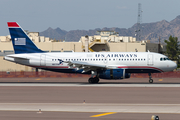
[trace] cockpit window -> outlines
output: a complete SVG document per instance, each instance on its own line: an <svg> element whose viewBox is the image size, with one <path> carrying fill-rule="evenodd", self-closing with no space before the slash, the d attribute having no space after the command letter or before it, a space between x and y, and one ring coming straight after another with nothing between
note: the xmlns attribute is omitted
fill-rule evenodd
<svg viewBox="0 0 180 120"><path fill-rule="evenodd" d="M160 58L160 61L163 61L170 60L170 59L166 57L167 58Z"/></svg>

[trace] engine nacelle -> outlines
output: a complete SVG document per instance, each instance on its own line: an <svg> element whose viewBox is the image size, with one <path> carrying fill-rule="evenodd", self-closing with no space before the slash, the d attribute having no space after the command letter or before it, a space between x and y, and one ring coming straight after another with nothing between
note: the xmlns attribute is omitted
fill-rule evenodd
<svg viewBox="0 0 180 120"><path fill-rule="evenodd" d="M108 70L104 70L100 72L99 73L99 78L104 79L119 79L130 78L130 73L125 73L125 69L106 69Z"/></svg>

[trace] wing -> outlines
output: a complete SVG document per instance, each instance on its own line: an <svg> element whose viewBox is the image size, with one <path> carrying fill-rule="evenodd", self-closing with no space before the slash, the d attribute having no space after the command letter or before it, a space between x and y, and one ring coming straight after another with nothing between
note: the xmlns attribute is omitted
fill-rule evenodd
<svg viewBox="0 0 180 120"><path fill-rule="evenodd" d="M122 67L125 68L128 66L124 65L108 65L94 64L86 62L74 61L62 61L69 64L67 65L71 67L69 68L74 68L74 67L78 70L83 69L82 73L84 73L90 71L95 71L109 69L118 69Z"/></svg>
<svg viewBox="0 0 180 120"><path fill-rule="evenodd" d="M63 62L68 63L68 67L69 65L71 69L72 68L76 67L77 70L83 69L82 73L83 73L93 70L95 71L100 69L103 70L101 69L106 69L106 65L93 64L86 62L72 61L65 61Z"/></svg>

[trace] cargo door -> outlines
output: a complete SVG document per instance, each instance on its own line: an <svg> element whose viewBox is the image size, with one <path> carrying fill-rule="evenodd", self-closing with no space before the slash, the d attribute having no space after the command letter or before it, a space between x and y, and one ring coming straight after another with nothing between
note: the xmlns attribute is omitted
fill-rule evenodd
<svg viewBox="0 0 180 120"><path fill-rule="evenodd" d="M40 57L40 66L46 66L46 55L42 54Z"/></svg>

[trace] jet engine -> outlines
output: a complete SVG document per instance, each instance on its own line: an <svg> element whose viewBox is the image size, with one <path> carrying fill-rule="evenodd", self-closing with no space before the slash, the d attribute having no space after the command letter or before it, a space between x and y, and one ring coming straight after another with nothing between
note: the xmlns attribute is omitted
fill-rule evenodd
<svg viewBox="0 0 180 120"><path fill-rule="evenodd" d="M125 70L126 69L106 69L108 70L104 70L100 72L99 73L99 78L104 79L119 79L130 78L130 73L126 73Z"/></svg>

